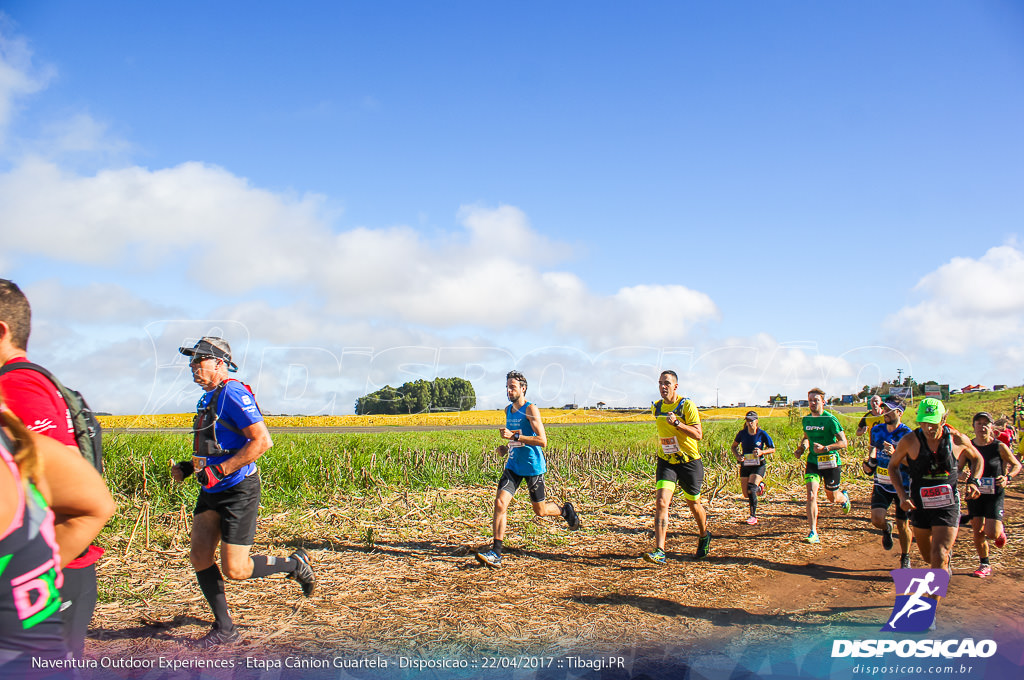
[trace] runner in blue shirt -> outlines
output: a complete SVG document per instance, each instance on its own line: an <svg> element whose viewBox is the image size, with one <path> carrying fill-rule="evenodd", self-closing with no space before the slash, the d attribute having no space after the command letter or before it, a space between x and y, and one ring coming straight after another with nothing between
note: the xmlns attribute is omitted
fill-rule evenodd
<svg viewBox="0 0 1024 680"><path fill-rule="evenodd" d="M311 596L316 585L308 553L300 547L288 559L250 554L254 539L262 486L255 462L272 446L270 435L254 396L246 385L229 377L229 371L237 370L228 342L219 337L204 337L192 347L179 347L180 353L189 357L194 382L205 390L198 404L194 424L193 457L191 462L172 463L171 476L178 483L194 473L201 487L193 514L193 523L190 541L190 557L201 591L212 609L215 621L210 631L196 643L198 647L207 648L238 642L241 638L228 611L224 578L215 558L220 547L221 565L229 579L242 580L284 573L299 583L305 596Z"/></svg>
<svg viewBox="0 0 1024 680"><path fill-rule="evenodd" d="M750 525L757 524L758 520L756 515L758 499L765 491L764 479L766 468L765 456L775 452L774 444L770 436L758 427L758 414L754 411L750 411L745 415L745 427L738 432L731 446L731 451L740 464L740 484L744 497L749 501L750 515L746 521Z"/></svg>
<svg viewBox="0 0 1024 680"><path fill-rule="evenodd" d="M561 506L547 500L543 476L546 471L546 462L542 451L548 442L538 407L527 401L526 396L528 385L525 376L520 371L510 371L506 377L506 390L510 405L505 409L506 426L499 429L502 439L508 442L498 449L508 453L507 463L498 484L492 521L493 541L491 549L476 553L476 560L491 568L499 568L502 563L503 540L506 528L507 509L518 487L525 481L528 489L533 509L537 516L560 516L566 520L568 528L573 531L580 529L580 520L571 503L567 502Z"/></svg>
<svg viewBox="0 0 1024 680"><path fill-rule="evenodd" d="M862 464L864 473L875 478L871 501L871 523L881 531L883 548L890 551L893 546L893 521L885 519L890 505L895 505L896 528L901 552L899 568L910 568L910 546L912 537L908 512L902 508L889 476L888 466L899 440L913 431L900 421L905 408L902 398L891 394L883 400L883 422L871 427L869 456ZM903 467L901 473L903 488L910 488L909 472Z"/></svg>

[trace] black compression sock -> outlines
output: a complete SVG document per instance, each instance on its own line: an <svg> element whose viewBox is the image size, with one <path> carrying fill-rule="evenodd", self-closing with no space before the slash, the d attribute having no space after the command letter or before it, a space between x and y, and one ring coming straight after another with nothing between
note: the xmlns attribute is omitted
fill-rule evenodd
<svg viewBox="0 0 1024 680"><path fill-rule="evenodd" d="M214 614L216 628L223 631L229 631L235 628L228 610L225 594L225 583L217 563L210 567L196 573L198 583Z"/></svg>
<svg viewBox="0 0 1024 680"><path fill-rule="evenodd" d="M296 561L292 559L272 557L259 555L250 557L253 563L253 570L250 578L259 578L279 573L290 573L294 571L296 567Z"/></svg>
<svg viewBox="0 0 1024 680"><path fill-rule="evenodd" d="M751 483L747 485L748 496L748 500L750 507L750 512L751 516L756 516L757 502L757 485Z"/></svg>
<svg viewBox="0 0 1024 680"><path fill-rule="evenodd" d="M503 540L493 540L493 544L492 548L496 554L501 555L503 546Z"/></svg>

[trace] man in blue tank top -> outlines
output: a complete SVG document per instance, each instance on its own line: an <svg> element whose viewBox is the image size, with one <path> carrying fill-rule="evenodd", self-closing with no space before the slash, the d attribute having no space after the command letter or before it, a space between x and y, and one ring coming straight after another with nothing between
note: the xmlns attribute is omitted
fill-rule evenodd
<svg viewBox="0 0 1024 680"><path fill-rule="evenodd" d="M228 341L217 337L204 337L192 347L181 347L178 352L189 357L194 382L205 390L198 404L194 426L193 457L191 462L172 463L171 476L178 483L194 473L201 487L193 514L193 523L190 541L190 557L201 591L212 609L215 621L210 631L196 643L198 647L207 648L234 643L241 639L228 610L225 594L224 575L235 580L251 579L282 573L299 582L306 597L313 595L315 580L308 554L301 547L287 559L250 554L254 539L261 493L261 484L256 462L272 445L270 435L254 396L246 385L229 377L229 371L236 371ZM219 546L224 574L215 560Z"/></svg>
<svg viewBox="0 0 1024 680"><path fill-rule="evenodd" d="M514 494L522 482L526 482L534 512L538 516L562 516L566 521L569 529L573 531L580 529L580 521L571 503L567 502L562 507L547 500L543 476L546 471L546 462L542 450L548 443L538 407L527 401L526 396L528 385L525 376L518 371L510 371L506 377L506 390L510 405L505 409L506 426L499 429L500 435L506 442L498 450L508 453L507 463L498 484L492 523L493 533L493 544L490 550L476 553L476 560L491 568L499 568L502 562L503 539L505 534L507 510Z"/></svg>

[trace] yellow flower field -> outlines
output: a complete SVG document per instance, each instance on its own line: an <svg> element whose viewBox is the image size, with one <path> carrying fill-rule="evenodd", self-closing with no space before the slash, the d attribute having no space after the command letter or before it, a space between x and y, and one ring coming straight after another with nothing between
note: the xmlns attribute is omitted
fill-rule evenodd
<svg viewBox="0 0 1024 680"><path fill-rule="evenodd" d="M504 415L502 410L491 410L402 415L290 416L267 415L265 419L269 427L377 427L430 426L440 427L474 425L492 425L496 427L504 425ZM582 409L569 410L541 408L543 422L554 424L581 424L644 421L650 418L649 411L625 411ZM106 428L191 428L193 413L178 414L99 416L100 423ZM701 419L741 419L750 408L744 407L701 410ZM757 410L761 418L784 416L787 409L764 409Z"/></svg>

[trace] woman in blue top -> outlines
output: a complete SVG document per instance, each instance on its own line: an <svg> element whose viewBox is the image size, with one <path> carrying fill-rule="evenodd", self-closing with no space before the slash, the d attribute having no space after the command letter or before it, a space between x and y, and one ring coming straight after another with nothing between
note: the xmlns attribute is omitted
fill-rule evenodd
<svg viewBox="0 0 1024 680"><path fill-rule="evenodd" d="M493 544L490 550L476 553L476 560L492 568L500 568L508 505L522 481L526 481L534 511L537 516L561 516L566 520L569 530L579 530L580 521L571 503L566 503L562 506L546 500L546 496L543 475L546 471L546 464L542 450L548 443L538 407L526 400L527 380L519 371L510 371L506 377L506 391L510 404L506 409L506 426L499 429L501 437L509 443L500 446L498 451L508 452L508 459L503 473L498 483L492 523L493 533Z"/></svg>
<svg viewBox="0 0 1024 680"><path fill-rule="evenodd" d="M731 451L740 464L740 477L741 489L750 506L750 515L746 522L752 525L757 524L758 520L756 516L758 497L765 492L764 479L766 468L765 456L775 452L774 444L770 436L758 427L758 414L754 411L750 411L745 415L745 428L738 432L731 446Z"/></svg>

